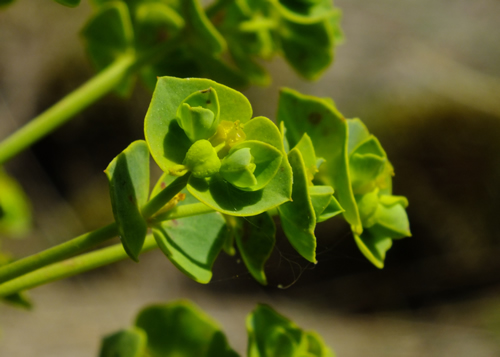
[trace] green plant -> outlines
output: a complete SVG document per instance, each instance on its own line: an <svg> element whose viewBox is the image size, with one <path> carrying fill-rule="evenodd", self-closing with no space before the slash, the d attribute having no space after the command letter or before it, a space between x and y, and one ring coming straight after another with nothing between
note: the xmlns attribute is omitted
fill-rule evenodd
<svg viewBox="0 0 500 357"><path fill-rule="evenodd" d="M71 119L75 115L111 91L123 96L129 95L137 78L141 78L146 86L152 90L159 75L175 75L181 77L209 77L232 87L242 87L252 84L268 84L271 78L258 61L281 54L299 74L309 79L317 78L331 63L335 44L343 40L340 28L340 13L329 0L306 2L297 7L294 1L263 0L255 1L240 0L236 1L217 0L204 11L198 0L91 0L95 10L81 33L90 59L100 73L41 114L0 143L0 165ZM63 3L76 5L78 1L58 1Z"/></svg>
<svg viewBox="0 0 500 357"><path fill-rule="evenodd" d="M195 306L188 302L181 301L173 303L148 306L138 313L133 327L119 331L104 338L101 346L100 357L119 356L123 357L162 356L192 356L235 357L239 355L230 347L224 334L216 323ZM276 312L270 307L266 305L258 305L254 311L248 315L246 323L248 337L247 356L252 357L294 356L321 357L334 357L333 353L325 344L321 337L313 331L304 331L289 320Z"/></svg>
<svg viewBox="0 0 500 357"><path fill-rule="evenodd" d="M359 119L345 119L330 99L304 95L290 89L282 89L275 123L266 117L252 118L252 107L244 95L225 85L267 84L270 77L255 60L282 53L294 69L307 78L316 78L332 60L334 42L340 37L338 12L329 1L216 1L204 13L197 1L94 1L97 11L82 31L90 57L101 73L82 87L0 144L0 163L8 159L111 90L123 95L129 94L136 76L155 89L144 123L145 140L134 141L111 162L105 171L109 184L114 222L100 229L90 232L31 256L14 261L4 256L0 262L0 297L23 306L30 306L22 291L127 258L138 261L141 253L158 247L177 268L197 282L208 283L212 277L212 266L221 250L233 256L237 248L250 274L261 284L267 284L265 265L274 247L278 221L293 248L307 261L317 263L315 225L341 215L350 225L359 250L378 268L383 268L385 255L393 240L410 235L405 197L391 195L393 168L380 144ZM302 332L268 308L260 307L250 318L260 328L250 331L249 356L275 355L276 349L285 348L284 355L331 356L317 335ZM0 189L8 190L12 195L0 197L0 229L18 231L26 227L26 204L22 194L7 176L1 174ZM145 348L144 333L136 328L106 339L104 350L133 345L140 351ZM150 154L164 173L150 191ZM155 77L170 72L187 75L209 75L223 83L201 78ZM121 244L85 252L119 235ZM227 49L231 57L230 63L222 55Z"/></svg>

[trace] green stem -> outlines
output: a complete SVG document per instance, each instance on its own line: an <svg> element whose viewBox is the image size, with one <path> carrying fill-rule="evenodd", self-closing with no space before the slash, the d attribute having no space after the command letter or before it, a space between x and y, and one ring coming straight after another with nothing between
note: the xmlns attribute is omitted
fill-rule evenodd
<svg viewBox="0 0 500 357"><path fill-rule="evenodd" d="M50 265L0 285L0 297L4 297L15 293L21 291L29 289L51 282L69 277L128 258L128 256L120 243L112 246L81 255L77 257ZM152 235L147 236L143 247L141 253L149 251L157 247L156 243Z"/></svg>
<svg viewBox="0 0 500 357"><path fill-rule="evenodd" d="M210 213L216 211L203 203L195 203L186 205L178 206L171 210L157 215L149 219L150 224L155 224L163 221L176 219L205 214Z"/></svg>
<svg viewBox="0 0 500 357"><path fill-rule="evenodd" d="M95 231L84 234L68 241L43 251L19 260L13 262L7 265L0 267L0 283L10 280L47 265L67 258L108 240L118 235L117 224L113 223Z"/></svg>
<svg viewBox="0 0 500 357"><path fill-rule="evenodd" d="M5 162L66 122L76 114L109 92L119 84L121 80L128 75L136 64L136 57L133 55L124 55L79 88L45 111L14 133L0 143L0 164Z"/></svg>
<svg viewBox="0 0 500 357"><path fill-rule="evenodd" d="M142 210L142 214L146 219L150 217L157 212L166 204L177 194L186 186L190 176L190 173L185 175L177 178L168 186L161 191L154 197L144 206Z"/></svg>
<svg viewBox="0 0 500 357"><path fill-rule="evenodd" d="M41 252L21 259L4 266L0 267L0 283L16 278L40 268L75 255L106 241L118 235L118 228L115 222L112 224L92 232L87 233ZM189 175L185 175L176 179L168 186L157 195L144 207L143 212L145 218L149 218L166 204L179 192L186 186ZM206 213L202 207L188 208L192 205L185 205L183 209L174 208L171 212L162 213L163 220L172 219Z"/></svg>
<svg viewBox="0 0 500 357"><path fill-rule="evenodd" d="M0 298L14 293L32 288L54 281L62 279L128 258L127 254L123 248L122 244L117 244L96 251L84 254L74 258L63 261L59 261L47 266L41 267L37 270L29 272L22 276L19 273L15 278L0 285ZM214 212L214 210L202 203L195 203L186 205L179 206L168 212L163 213L150 220L151 225L167 220L171 220ZM152 250L157 247L153 236L147 236L143 247L141 253ZM116 233L116 225L112 224L97 231L79 237L67 243L69 243L85 236L93 235L97 236L99 231L104 237L104 231L109 229L109 233ZM1 269L10 267L15 262ZM39 255L47 252L47 251L37 254Z"/></svg>

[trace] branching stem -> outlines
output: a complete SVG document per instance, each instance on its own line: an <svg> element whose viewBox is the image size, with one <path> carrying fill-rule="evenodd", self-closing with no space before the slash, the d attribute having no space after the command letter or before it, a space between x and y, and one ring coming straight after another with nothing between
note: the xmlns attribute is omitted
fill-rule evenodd
<svg viewBox="0 0 500 357"><path fill-rule="evenodd" d="M97 268L128 258L128 256L121 244L116 244L111 246L75 257L64 261L58 262L9 281L0 285L0 297L4 297L15 293L69 277ZM157 247L156 243L152 235L147 235L141 254Z"/></svg>
<svg viewBox="0 0 500 357"><path fill-rule="evenodd" d="M99 229L82 235L63 243L22 259L13 262L7 265L0 267L0 284L48 265L71 257L110 239L118 235L118 228L115 222ZM175 180L151 200L148 203L143 210L143 214L146 220L159 210L186 186L189 175L186 175ZM163 213L151 220L151 223L156 223L160 221L174 219L211 212L213 210L202 204L198 204L186 205L177 207L170 211Z"/></svg>

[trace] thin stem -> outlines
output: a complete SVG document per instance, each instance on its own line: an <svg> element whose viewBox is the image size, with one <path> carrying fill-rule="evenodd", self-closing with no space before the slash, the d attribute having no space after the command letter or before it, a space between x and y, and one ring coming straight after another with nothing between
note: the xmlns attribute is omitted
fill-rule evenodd
<svg viewBox="0 0 500 357"><path fill-rule="evenodd" d="M0 283L7 281L47 265L67 258L108 240L118 235L117 225L113 223L102 228L82 235L63 243L43 251L19 260L13 262L7 265L0 267Z"/></svg>
<svg viewBox="0 0 500 357"><path fill-rule="evenodd" d="M74 258L63 261L59 261L52 264L30 272L22 276L19 274L15 278L0 285L0 298L20 291L29 289L54 281L66 278L128 258L127 254L123 248L122 244L117 244L96 251L84 254ZM179 206L168 212L163 213L150 220L151 225L163 221L177 219L214 212L214 210L202 203L196 203ZM154 238L150 235L147 235L141 254L157 247ZM116 225L112 224L99 230L100 231L107 229L116 233ZM88 235L96 234L98 231L87 234Z"/></svg>
<svg viewBox="0 0 500 357"><path fill-rule="evenodd" d="M128 256L120 243L112 246L81 255L77 257L53 264L30 273L0 285L0 297L4 297L15 293L21 291L33 288L51 282L69 277L128 258ZM149 251L157 247L156 243L152 235L148 235L142 248L141 253Z"/></svg>
<svg viewBox="0 0 500 357"><path fill-rule="evenodd" d="M186 205L178 206L173 209L163 213L161 213L149 219L150 224L154 224L168 220L172 220L182 218L210 213L216 211L203 203L195 203Z"/></svg>
<svg viewBox="0 0 500 357"><path fill-rule="evenodd" d="M136 57L133 55L124 55L79 88L45 111L14 133L0 143L0 164L4 163L46 135L66 122L76 114L96 101L115 88L118 83L126 76L127 76L135 65Z"/></svg>
<svg viewBox="0 0 500 357"><path fill-rule="evenodd" d="M177 178L168 186L161 191L154 197L143 207L142 212L143 217L148 218L157 212L166 204L178 193L186 186L190 176L190 173L185 175Z"/></svg>
<svg viewBox="0 0 500 357"><path fill-rule="evenodd" d="M0 267L0 283L16 278L40 268L73 256L110 239L118 235L118 228L115 222L100 229L87 233L46 250L13 262L7 265ZM144 208L143 213L145 218L149 218L167 203L179 192L186 186L189 175L186 175L175 180L151 200ZM191 208L186 205L179 211L177 207L173 211L177 212L170 217L166 211L167 215L163 214L164 220L184 217L183 214L187 216L206 213L203 211L203 207Z"/></svg>

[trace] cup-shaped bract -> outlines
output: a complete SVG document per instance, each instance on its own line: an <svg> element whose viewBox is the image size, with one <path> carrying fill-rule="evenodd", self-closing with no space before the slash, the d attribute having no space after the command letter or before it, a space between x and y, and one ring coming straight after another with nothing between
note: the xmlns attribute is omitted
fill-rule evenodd
<svg viewBox="0 0 500 357"><path fill-rule="evenodd" d="M239 143L233 147L222 161L220 172L223 178L241 190L250 191L256 191L261 189L269 183L275 175L280 166L283 155L278 149L268 144L254 140Z"/></svg>
<svg viewBox="0 0 500 357"><path fill-rule="evenodd" d="M206 89L194 92L186 98L178 107L176 117L179 125L184 131L187 137L193 142L200 140L209 138L216 133L220 120L220 108L219 101L216 90L211 87Z"/></svg>
<svg viewBox="0 0 500 357"><path fill-rule="evenodd" d="M220 121L237 122L244 124L250 120L252 113L252 109L246 97L234 90L210 80L193 78L185 79L170 77L160 77L158 81L145 121L145 136L153 158L164 172L169 172L177 166L182 165L188 150L194 144L179 126L177 118L177 109L193 93L210 88L216 90L219 103L219 113Z"/></svg>
<svg viewBox="0 0 500 357"><path fill-rule="evenodd" d="M221 163L214 148L208 140L197 140L190 148L187 153L183 163L192 174L195 177L202 178L211 176L219 171Z"/></svg>

